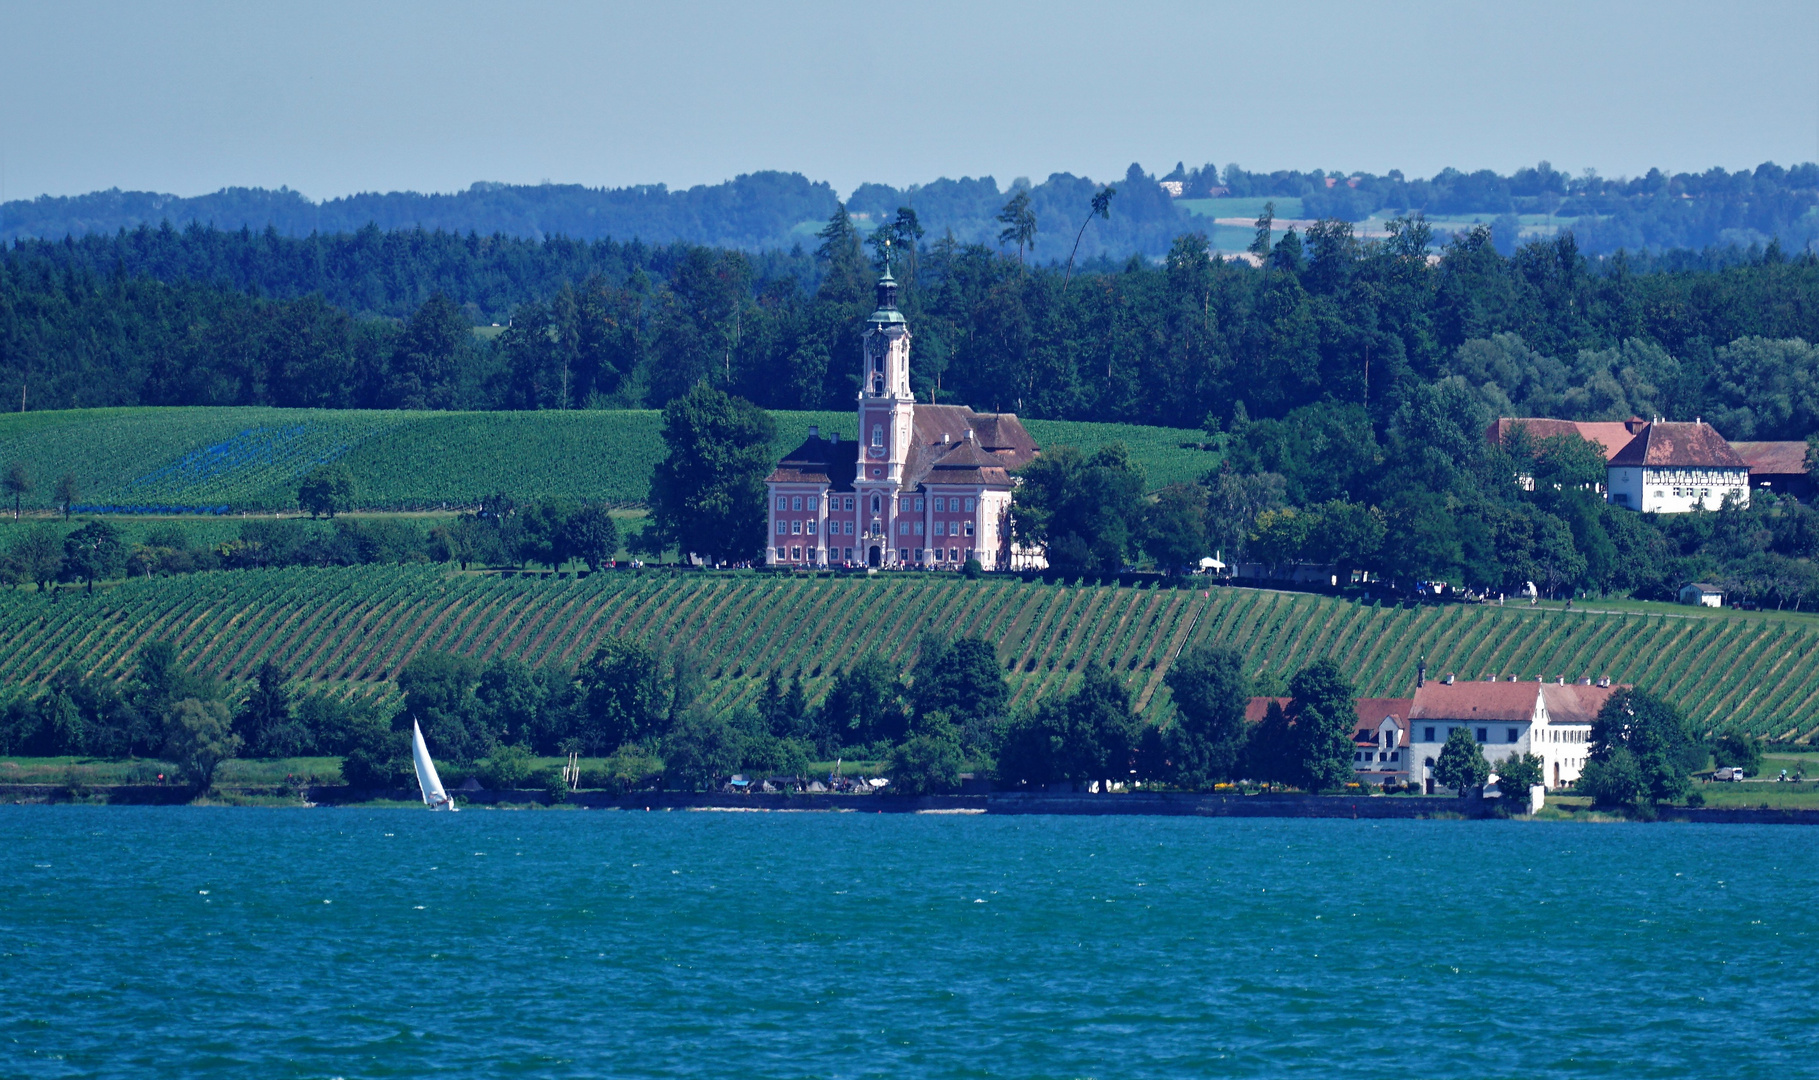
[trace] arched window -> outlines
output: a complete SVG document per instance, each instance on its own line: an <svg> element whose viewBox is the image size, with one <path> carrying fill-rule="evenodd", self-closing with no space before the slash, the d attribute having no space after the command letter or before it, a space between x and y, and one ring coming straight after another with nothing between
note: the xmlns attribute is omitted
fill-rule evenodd
<svg viewBox="0 0 1819 1080"><path fill-rule="evenodd" d="M882 424L875 424L872 429L871 440L872 447L884 447L884 430Z"/></svg>
<svg viewBox="0 0 1819 1080"><path fill-rule="evenodd" d="M881 503L880 496L873 494L871 501L871 512L876 514L881 512Z"/></svg>

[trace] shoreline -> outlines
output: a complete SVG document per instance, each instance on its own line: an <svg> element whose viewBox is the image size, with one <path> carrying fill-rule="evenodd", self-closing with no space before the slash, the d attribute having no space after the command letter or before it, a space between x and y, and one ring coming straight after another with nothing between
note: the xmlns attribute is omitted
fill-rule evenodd
<svg viewBox="0 0 1819 1080"><path fill-rule="evenodd" d="M542 789L459 792L472 808L638 811L810 812L1104 816L1247 817L1395 820L1479 820L1500 818L1496 800L1447 796L1369 797L1281 793L1242 795L1142 792L1104 795L1060 792L995 792L988 794L910 796L809 793L738 794L647 792L622 795L596 790L573 792L558 801ZM200 805L257 806L276 809L323 809L421 805L415 790L373 790L336 786L261 788L219 794ZM72 789L64 785L0 784L0 803L19 805L192 805L185 788L153 785L117 785ZM1742 807L1660 807L1657 822L1819 825L1819 810ZM1551 814L1544 812L1534 820L1628 821L1606 811L1558 810Z"/></svg>

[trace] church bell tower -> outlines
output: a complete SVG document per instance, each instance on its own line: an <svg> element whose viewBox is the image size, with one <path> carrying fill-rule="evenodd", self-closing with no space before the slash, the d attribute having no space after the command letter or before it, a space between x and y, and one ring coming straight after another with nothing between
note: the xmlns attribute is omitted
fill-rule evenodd
<svg viewBox="0 0 1819 1080"><path fill-rule="evenodd" d="M862 377L858 400L858 467L854 484L862 499L861 521L867 544L879 548L878 557L885 565L895 561L897 502L912 437L914 401L909 379L909 356L911 337L906 320L895 304L898 286L887 265L876 286L877 305L862 336Z"/></svg>

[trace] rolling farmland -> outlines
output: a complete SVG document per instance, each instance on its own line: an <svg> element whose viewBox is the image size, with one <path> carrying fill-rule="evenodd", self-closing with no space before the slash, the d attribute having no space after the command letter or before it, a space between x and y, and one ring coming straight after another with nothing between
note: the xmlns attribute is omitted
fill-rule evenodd
<svg viewBox="0 0 1819 1080"><path fill-rule="evenodd" d="M0 597L0 681L17 693L62 669L117 678L127 674L134 650L148 640L170 640L193 670L242 681L266 658L323 687L392 696L396 672L418 650L447 650L477 657L512 656L533 664L576 664L609 635L693 646L706 659L711 704L728 708L754 699L768 670L803 674L813 700L824 695L834 676L868 651L881 650L906 671L923 629L996 641L1019 705L1067 688L1089 657L1105 661L1130 687L1141 709L1154 720L1167 714L1166 670L1182 646L1207 642L1238 648L1252 673L1285 673L1328 655L1353 676L1362 695L1410 693L1419 656L1426 655L1431 676L1609 677L1642 684L1678 702L1701 728L1727 728L1779 739L1810 738L1819 724L1819 629L1809 620L1713 613L1612 614L1487 607L1384 607L1295 593L1058 585L917 575L828 578L652 573L538 578L371 566L328 569L244 570L125 582L89 597L11 590Z"/></svg>
<svg viewBox="0 0 1819 1080"><path fill-rule="evenodd" d="M36 484L27 506L49 508L56 478L68 470L78 479L78 506L101 512L160 513L294 508L297 484L313 468L336 461L355 479L357 501L363 509L427 509L471 504L499 490L524 500L552 497L631 504L646 498L650 474L663 455L660 412L641 410L452 413L208 406L204 408L118 408L0 415L0 464L21 461ZM1040 444L1085 446L1121 440L1147 471L1152 487L1195 479L1217 462L1212 454L1180 445L1205 438L1202 432L1115 424L1031 420L1027 425ZM853 438L853 414L844 412L773 412L779 435L771 450L779 458L804 438L811 424Z"/></svg>

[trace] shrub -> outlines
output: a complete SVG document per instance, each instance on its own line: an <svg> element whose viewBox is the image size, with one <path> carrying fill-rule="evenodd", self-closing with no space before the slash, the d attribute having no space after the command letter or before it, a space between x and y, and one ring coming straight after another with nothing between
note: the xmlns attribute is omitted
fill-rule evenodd
<svg viewBox="0 0 1819 1080"><path fill-rule="evenodd" d="M1715 740L1712 749L1714 763L1718 767L1743 768L1745 776L1753 777L1759 774L1763 756L1760 740L1736 733L1728 733Z"/></svg>
<svg viewBox="0 0 1819 1080"><path fill-rule="evenodd" d="M394 730L369 713L346 733L349 748L346 753L342 769L344 780L352 787L381 790L410 786L414 777L414 768L410 754L408 733Z"/></svg>
<svg viewBox="0 0 1819 1080"><path fill-rule="evenodd" d="M684 790L702 790L710 788L718 778L732 773L741 765L745 747L739 732L723 718L695 710L679 722L666 740L666 781L668 787Z"/></svg>
<svg viewBox="0 0 1819 1080"><path fill-rule="evenodd" d="M522 787L535 774L535 760L527 749L516 745L506 745L494 750L487 758L478 763L477 774L485 787L492 790L501 790Z"/></svg>
<svg viewBox="0 0 1819 1080"><path fill-rule="evenodd" d="M917 734L891 752L887 768L891 783L888 789L892 794L921 795L948 793L959 790L962 753L957 739L939 734Z"/></svg>
<svg viewBox="0 0 1819 1080"><path fill-rule="evenodd" d="M1625 747L1615 747L1604 760L1593 759L1587 763L1576 788L1591 797L1596 805L1611 807L1627 807L1636 805L1641 800L1645 790L1642 774L1635 758Z"/></svg>

